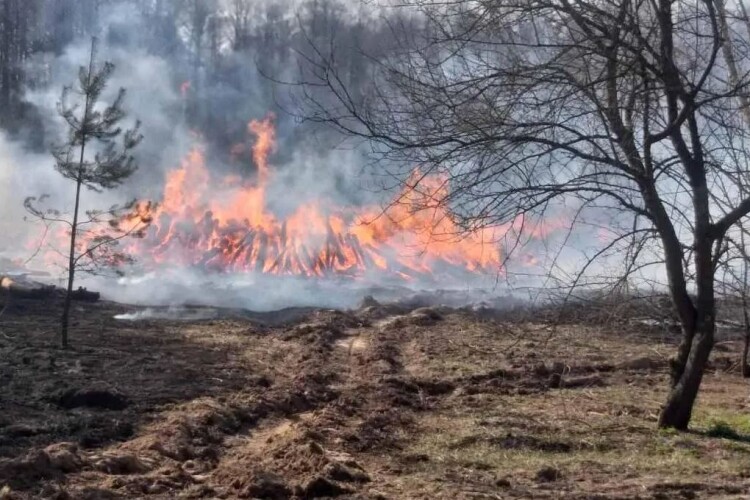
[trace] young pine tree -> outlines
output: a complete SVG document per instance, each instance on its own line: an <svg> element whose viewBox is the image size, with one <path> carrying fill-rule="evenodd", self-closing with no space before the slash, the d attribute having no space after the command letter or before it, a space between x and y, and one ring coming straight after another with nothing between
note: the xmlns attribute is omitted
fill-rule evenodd
<svg viewBox="0 0 750 500"><path fill-rule="evenodd" d="M114 70L114 64L107 62L99 66L96 61L97 44L95 38L92 43L88 67L81 67L76 85L64 88L58 110L68 127L67 142L54 147L53 154L56 160L56 170L75 184L75 202L70 225L70 236L67 274L67 289L61 321L61 337L63 349L67 347L71 303L76 269L83 255L92 253L92 248L79 249L77 242L81 225L80 212L82 187L98 192L116 188L135 172L137 168L132 152L142 139L138 122L131 130L123 130L119 125L125 117L122 106L126 91L122 88L110 105L99 101ZM115 238L99 238L95 246L100 248L108 243L113 243Z"/></svg>

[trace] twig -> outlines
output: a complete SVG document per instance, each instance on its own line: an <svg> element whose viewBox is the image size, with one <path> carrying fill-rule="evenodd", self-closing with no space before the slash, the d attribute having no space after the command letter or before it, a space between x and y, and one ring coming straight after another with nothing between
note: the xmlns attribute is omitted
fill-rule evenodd
<svg viewBox="0 0 750 500"><path fill-rule="evenodd" d="M31 261L37 257L41 250L44 244L50 228L50 224L45 222L45 229L43 234L40 239L39 243L36 249L32 255L24 262L24 266L28 265Z"/></svg>

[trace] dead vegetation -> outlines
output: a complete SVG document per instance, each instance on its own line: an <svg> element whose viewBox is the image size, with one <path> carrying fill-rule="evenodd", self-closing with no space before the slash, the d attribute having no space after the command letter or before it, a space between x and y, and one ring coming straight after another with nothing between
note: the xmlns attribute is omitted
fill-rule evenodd
<svg viewBox="0 0 750 500"><path fill-rule="evenodd" d="M354 312L304 310L252 318L233 312L201 321L151 320L123 323L112 318L129 308L106 303L78 305L74 315L76 342L69 352L53 348L58 305L14 300L0 323L0 498L312 498L340 496L358 498L745 498L750 490L750 419L747 415L747 391L737 364L740 340L724 340L714 354L691 434L658 431L655 424L667 384L668 358L677 339L667 331L570 323L553 328L544 321L505 321L468 310L382 306L374 301Z"/></svg>

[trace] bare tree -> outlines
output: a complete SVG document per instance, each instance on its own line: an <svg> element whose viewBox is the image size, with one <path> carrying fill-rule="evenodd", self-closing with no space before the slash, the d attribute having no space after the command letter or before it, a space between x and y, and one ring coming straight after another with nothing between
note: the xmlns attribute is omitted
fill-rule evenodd
<svg viewBox="0 0 750 500"><path fill-rule="evenodd" d="M731 310L739 297L742 318L743 346L741 361L741 371L744 378L750 377L750 366L747 361L750 350L750 303L748 297L750 293L750 255L747 250L747 239L750 228L741 220L728 230L719 264L723 277L721 283L727 308ZM747 63L738 54L735 41L738 35L734 33L733 28L750 36L750 18L743 2L737 2L732 10L727 0L720 0L717 4L718 23L723 40L722 51L730 86L738 88L736 97L742 119L741 125L727 126L727 135L733 135L733 130L743 125L745 131L750 131L750 94L745 86L740 85L746 69L742 63ZM740 139L741 153L737 154L728 148L727 153L731 159L729 163L734 164L737 168L727 181L731 189L721 186L727 196L730 192L738 199L750 198L750 187L747 176L750 169L750 165L744 152L747 147ZM745 46L740 46L739 50L744 50Z"/></svg>
<svg viewBox="0 0 750 500"><path fill-rule="evenodd" d="M68 141L54 148L55 168L62 176L75 183L75 200L71 219L67 219L59 210L44 210L38 205L44 199L27 198L26 208L36 218L48 224L63 223L70 228L69 250L67 256L67 289L61 321L61 340L63 348L67 348L70 307L76 270L93 271L97 262L92 259L98 255L111 264L126 258L112 251L114 246L123 237L140 233L149 220L150 208L133 204L101 210L86 211L87 219L80 217L82 187L97 191L115 189L137 170L132 152L142 139L138 124L132 129L123 131L118 124L126 117L122 107L126 90L121 89L112 103L106 106L101 105L102 94L115 67L107 62L98 67L96 61L96 39L92 42L89 65L80 68L77 86L64 88L58 110L68 127ZM86 236L85 247L80 240L81 236Z"/></svg>
<svg viewBox="0 0 750 500"><path fill-rule="evenodd" d="M401 4L424 25L422 31L392 29L400 49L380 59L369 90L361 99L353 97L333 54L316 45L301 87L302 115L309 120L329 123L345 133L372 140L375 151L391 161L390 173L399 178L408 178L400 165L420 165L424 176L438 172L451 186L443 200L465 230L508 223L518 217L539 218L560 199L577 200L580 212L595 206L597 214L610 213L613 229L622 227L601 252L625 244L629 250L625 274L660 262L666 272L668 290L681 325L682 339L671 366L671 389L658 423L662 427L687 428L715 337L716 319L715 272L727 248L727 232L742 223L750 208L746 146L748 128L743 126L750 62L742 5L718 0L459 0L451 2L407 0Z"/></svg>
<svg viewBox="0 0 750 500"><path fill-rule="evenodd" d="M231 0L228 6L227 15L231 29L231 42L233 50L238 51L244 50L250 45L251 35L252 10L253 2L246 0Z"/></svg>
<svg viewBox="0 0 750 500"><path fill-rule="evenodd" d="M195 84L199 83L200 71L203 65L203 54L205 47L207 31L209 22L216 12L216 4L215 0L181 0L180 7L181 15L179 21L179 25L189 41L190 49L192 51L191 58L193 77Z"/></svg>
<svg viewBox="0 0 750 500"><path fill-rule="evenodd" d="M734 231L735 235L730 235L727 239L723 258L718 265L721 273L720 286L717 295L724 301L723 306L726 311L730 323L741 327L743 334L743 348L740 363L740 367L743 377L750 378L750 364L748 364L748 357L750 350L750 255L748 255L746 243L747 233L746 228L739 228ZM740 321L737 321L737 312L740 312Z"/></svg>

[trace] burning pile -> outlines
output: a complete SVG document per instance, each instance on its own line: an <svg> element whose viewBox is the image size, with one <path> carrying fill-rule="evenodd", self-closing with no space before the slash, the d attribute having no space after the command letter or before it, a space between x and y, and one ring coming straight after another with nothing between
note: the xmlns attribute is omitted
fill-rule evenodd
<svg viewBox="0 0 750 500"><path fill-rule="evenodd" d="M272 178L268 160L275 147L275 132L271 118L249 123L249 131L256 138L251 152L258 172L253 182L233 175L215 179L206 167L203 151L197 147L190 153L179 168L168 173L162 200L151 215L152 223L145 236L132 244L128 250L146 265L174 264L222 272L245 272L316 277L329 276L359 277L374 273L396 276L408 280L434 276L435 272L497 273L501 266L501 256L492 230L482 230L457 239L458 231L445 208L433 202L434 208L424 209L427 201L440 199L447 188L443 179L433 178L421 181L419 190L405 190L385 214L376 207L344 208L321 202L301 205L288 217L280 219L268 210L266 203L267 188Z"/></svg>

